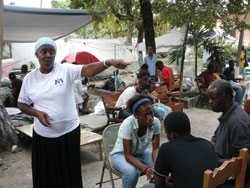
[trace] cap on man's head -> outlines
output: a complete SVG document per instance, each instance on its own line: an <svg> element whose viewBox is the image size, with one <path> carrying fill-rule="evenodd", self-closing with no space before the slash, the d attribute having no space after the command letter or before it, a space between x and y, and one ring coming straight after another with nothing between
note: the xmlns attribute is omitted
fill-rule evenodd
<svg viewBox="0 0 250 188"><path fill-rule="evenodd" d="M37 52L40 47L44 45L50 45L54 47L55 51L57 51L56 43L50 38L46 37L41 37L43 38L38 39L35 45L35 56Z"/></svg>

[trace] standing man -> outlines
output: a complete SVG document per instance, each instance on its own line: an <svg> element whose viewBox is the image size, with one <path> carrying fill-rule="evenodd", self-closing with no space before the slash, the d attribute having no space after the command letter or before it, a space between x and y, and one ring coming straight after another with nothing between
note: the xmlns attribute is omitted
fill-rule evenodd
<svg viewBox="0 0 250 188"><path fill-rule="evenodd" d="M173 72L172 68L165 65L164 65L162 61L157 61L156 64L156 68L161 71L162 77L162 82L160 82L160 85L167 85L168 90L169 89L171 77L173 73ZM172 80L172 84L174 84L174 80Z"/></svg>
<svg viewBox="0 0 250 188"><path fill-rule="evenodd" d="M157 57L156 54L153 53L154 51L152 46L148 46L147 50L147 54L144 58L144 64L147 64L148 66L148 72L150 73L150 77L154 80L157 81L158 79L158 72L155 66L157 61Z"/></svg>
<svg viewBox="0 0 250 188"><path fill-rule="evenodd" d="M225 75L225 79L228 80L231 85L236 92L237 97L237 101L239 105L243 105L243 101L246 88L246 86L235 82L237 82L237 81L234 76L235 73L234 66L235 61L231 60L229 62L229 67L225 69L226 70L222 73Z"/></svg>
<svg viewBox="0 0 250 188"><path fill-rule="evenodd" d="M250 149L250 117L238 104L233 101L233 89L231 85L227 81L223 80L216 80L210 84L209 89L208 87L207 94L209 99L209 103L213 111L218 112L223 112L219 119L219 125L215 132L211 142L214 146L215 154L216 152L218 160L221 164L226 160L230 159L230 158L238 156L240 149L245 148ZM250 154L248 154L247 169L245 178L245 182L250 182Z"/></svg>

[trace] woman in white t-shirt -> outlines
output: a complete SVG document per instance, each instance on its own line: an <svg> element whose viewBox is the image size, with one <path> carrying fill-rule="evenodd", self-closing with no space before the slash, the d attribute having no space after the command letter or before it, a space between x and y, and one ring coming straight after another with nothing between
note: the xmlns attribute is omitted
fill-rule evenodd
<svg viewBox="0 0 250 188"><path fill-rule="evenodd" d="M57 188L82 187L80 152L80 134L79 119L76 110L73 89L73 82L82 77L90 77L101 72L111 66L122 69L126 68L128 64L124 63L124 61L111 59L103 62L93 63L85 66L79 65L62 64L54 63L57 48L55 42L49 38L41 38L36 42L35 49L35 54L39 61L40 67L31 72L25 76L18 101L18 106L22 112L35 117L33 134L32 149L32 165L33 187L38 188L53 187Z"/></svg>

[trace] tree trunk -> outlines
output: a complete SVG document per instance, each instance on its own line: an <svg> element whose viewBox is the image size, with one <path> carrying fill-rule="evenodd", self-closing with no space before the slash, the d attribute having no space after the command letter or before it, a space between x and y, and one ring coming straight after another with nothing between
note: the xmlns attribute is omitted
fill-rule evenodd
<svg viewBox="0 0 250 188"><path fill-rule="evenodd" d="M236 61L236 67L239 67L240 63L240 58L242 49L242 45L244 34L244 30L243 28L240 32L239 40L238 47L238 51Z"/></svg>
<svg viewBox="0 0 250 188"><path fill-rule="evenodd" d="M196 44L195 49L195 77L197 77L197 72L198 64L197 66L198 62L198 48Z"/></svg>
<svg viewBox="0 0 250 188"><path fill-rule="evenodd" d="M186 44L188 33L189 27L189 23L191 19L191 15L188 21L187 21L185 34L184 38L183 47L182 55L181 64L181 68L180 73L182 73L183 75L184 65L185 56L186 48Z"/></svg>
<svg viewBox="0 0 250 188"><path fill-rule="evenodd" d="M155 37L153 21L153 17L151 5L150 0L140 0L141 10L142 17L144 29L145 37L146 50L148 46L152 46L154 50L154 52L156 52Z"/></svg>
<svg viewBox="0 0 250 188"><path fill-rule="evenodd" d="M236 67L239 67L240 63L240 58L242 49L242 45L244 34L244 29L241 29L240 32L239 40L238 47L238 51L236 61ZM242 20L246 20L248 13L244 15L244 19Z"/></svg>
<svg viewBox="0 0 250 188"><path fill-rule="evenodd" d="M2 100L0 100L0 152L2 151L9 150L13 146L11 145L16 145L18 142L18 138L16 132L16 131L8 114L3 104Z"/></svg>
<svg viewBox="0 0 250 188"><path fill-rule="evenodd" d="M0 81L1 83L2 73L2 66L3 50L3 5L4 7L3 2L3 0L0 0Z"/></svg>
<svg viewBox="0 0 250 188"><path fill-rule="evenodd" d="M139 24L141 25L137 28L138 30L137 44L144 42L143 41L143 24ZM143 55L142 51L139 51L138 54L138 62L140 68L143 63Z"/></svg>
<svg viewBox="0 0 250 188"><path fill-rule="evenodd" d="M132 40L133 32L133 28L132 24L128 23L127 24L128 29L127 32L127 41L128 45L132 45Z"/></svg>

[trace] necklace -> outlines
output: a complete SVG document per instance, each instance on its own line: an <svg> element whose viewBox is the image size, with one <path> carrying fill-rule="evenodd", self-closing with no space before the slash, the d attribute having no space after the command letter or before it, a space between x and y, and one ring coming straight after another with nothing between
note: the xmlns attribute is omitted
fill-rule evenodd
<svg viewBox="0 0 250 188"><path fill-rule="evenodd" d="M139 137L143 136L145 134L146 130L146 128L139 128L137 134Z"/></svg>

